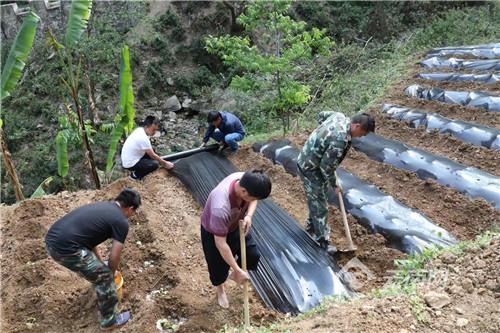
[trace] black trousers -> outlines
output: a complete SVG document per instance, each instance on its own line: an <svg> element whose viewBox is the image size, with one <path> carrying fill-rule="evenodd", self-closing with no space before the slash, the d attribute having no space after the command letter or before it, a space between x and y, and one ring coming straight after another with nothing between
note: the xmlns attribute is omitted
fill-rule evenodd
<svg viewBox="0 0 500 333"><path fill-rule="evenodd" d="M206 231L202 225L201 227L201 237L203 249L208 268L210 279L213 285L216 286L220 285L226 281L230 267L224 260L216 246L215 242L214 235ZM247 270L256 270L260 258L260 254L258 250L257 246L250 233L245 237L246 243ZM241 268L241 257L240 246L239 229L236 230L227 235L226 241L230 248L233 255L237 256L237 263Z"/></svg>
<svg viewBox="0 0 500 333"><path fill-rule="evenodd" d="M148 154L145 154L134 166L128 169L129 170L133 171L137 179L141 179L147 175L148 174L158 169L159 167L159 162L150 158Z"/></svg>

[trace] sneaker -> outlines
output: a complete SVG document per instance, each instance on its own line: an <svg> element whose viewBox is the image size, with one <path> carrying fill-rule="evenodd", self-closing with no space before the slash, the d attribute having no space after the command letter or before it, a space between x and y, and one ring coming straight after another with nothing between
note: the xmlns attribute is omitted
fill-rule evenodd
<svg viewBox="0 0 500 333"><path fill-rule="evenodd" d="M227 149L228 147L229 149L229 145L228 145L225 143L219 147L218 152L221 153Z"/></svg>
<svg viewBox="0 0 500 333"><path fill-rule="evenodd" d="M101 329L104 330L112 330L116 328L120 327L126 324L129 320L131 316L130 313L130 311L124 311L116 316L115 320L109 324L105 326L101 326Z"/></svg>
<svg viewBox="0 0 500 333"><path fill-rule="evenodd" d="M134 180L140 180L140 179L135 173L135 171L134 171L130 173L129 178L129 179Z"/></svg>

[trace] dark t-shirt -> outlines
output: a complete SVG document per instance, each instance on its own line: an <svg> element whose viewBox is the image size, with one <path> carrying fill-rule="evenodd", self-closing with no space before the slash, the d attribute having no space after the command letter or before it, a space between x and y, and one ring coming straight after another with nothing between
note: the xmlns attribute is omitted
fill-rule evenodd
<svg viewBox="0 0 500 333"><path fill-rule="evenodd" d="M64 216L51 226L46 236L45 241L48 247L61 254L72 254L83 248L91 249L110 238L118 241L124 243L127 236L129 227L128 220L116 202L97 202L99 203L90 204L77 208Z"/></svg>

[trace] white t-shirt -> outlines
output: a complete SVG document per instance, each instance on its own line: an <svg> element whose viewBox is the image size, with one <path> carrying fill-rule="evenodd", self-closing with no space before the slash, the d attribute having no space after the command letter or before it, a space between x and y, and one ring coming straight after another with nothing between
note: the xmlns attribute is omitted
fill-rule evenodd
<svg viewBox="0 0 500 333"><path fill-rule="evenodd" d="M130 168L134 166L144 155L147 150L152 148L150 140L143 127L138 127L129 135L125 142L123 146L121 155L122 165L125 168Z"/></svg>

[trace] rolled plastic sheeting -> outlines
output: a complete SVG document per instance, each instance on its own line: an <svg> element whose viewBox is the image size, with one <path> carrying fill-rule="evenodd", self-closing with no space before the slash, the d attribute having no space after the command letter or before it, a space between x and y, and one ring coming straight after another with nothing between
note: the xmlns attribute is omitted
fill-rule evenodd
<svg viewBox="0 0 500 333"><path fill-rule="evenodd" d="M478 60L469 60L453 58L431 57L420 62L424 67L429 68L436 68L445 67L461 69L486 70L500 70L500 59Z"/></svg>
<svg viewBox="0 0 500 333"><path fill-rule="evenodd" d="M362 152L374 160L392 165L398 168L414 172L422 179L433 179L437 182L443 185L448 186L468 195L473 198L483 198L490 203L494 205L496 209L500 209L500 178L473 167L467 167L446 158L434 155L420 149L409 147L400 142L384 138L371 133L363 137L353 139L353 147Z"/></svg>
<svg viewBox="0 0 500 333"><path fill-rule="evenodd" d="M168 161L172 161L191 156L192 155L203 152L208 152L217 150L219 148L219 144L212 144L204 147L198 148L170 154L169 155L161 156L162 159Z"/></svg>
<svg viewBox="0 0 500 333"><path fill-rule="evenodd" d="M342 168L337 168L338 180L343 190L343 196L346 210L358 220L360 224L372 232L381 234L391 246L405 253L420 253L427 247L434 245L445 247L456 243L456 239L445 230L435 225L420 213L405 206L390 196L382 192L372 185L366 183ZM257 143L252 146L253 150L261 153L277 164L286 165L295 163L295 168L287 168L288 172L294 175L299 174L296 163L300 150L290 145L289 140L279 140L266 143ZM328 201L338 206L338 198L334 190L329 187Z"/></svg>
<svg viewBox="0 0 500 333"><path fill-rule="evenodd" d="M260 296L268 307L281 312L295 314L306 311L319 304L324 297L332 295L347 296L352 296L356 294L346 287L337 274L340 269L327 253L316 244L297 222L269 199L260 202L253 218L252 233L261 253L261 257L257 270L250 272L251 281ZM199 203L204 205L212 189L228 175L238 170L228 160L210 153L200 153L178 161L172 172L181 180Z"/></svg>
<svg viewBox="0 0 500 333"><path fill-rule="evenodd" d="M485 45L478 45L467 47L454 47L435 49L431 50L428 54L428 56L439 56L462 55L467 55L486 58L493 58L500 57L500 44L487 44Z"/></svg>
<svg viewBox="0 0 500 333"><path fill-rule="evenodd" d="M432 50L430 51L443 50L464 49L469 49L488 48L500 48L500 43L489 43L487 44L468 45L462 46L450 46L435 48Z"/></svg>
<svg viewBox="0 0 500 333"><path fill-rule="evenodd" d="M500 96L489 95L483 92L450 91L437 88L428 89L419 85L411 85L405 89L405 95L422 99L439 101L452 104L457 104L470 107L477 107L482 108L488 111L496 112L500 111Z"/></svg>
<svg viewBox="0 0 500 333"><path fill-rule="evenodd" d="M386 113L395 119L409 122L411 127L416 128L423 125L427 130L438 130L440 134L448 133L453 136L464 142L479 146L483 146L495 150L500 150L500 130L485 126L462 121L449 119L433 112L426 112L411 108L403 107L391 104L384 104L382 107L382 112Z"/></svg>
<svg viewBox="0 0 500 333"><path fill-rule="evenodd" d="M417 75L417 77L428 80L439 81L458 81L477 82L489 84L495 84L500 81L500 74L469 74L447 73L423 73Z"/></svg>

